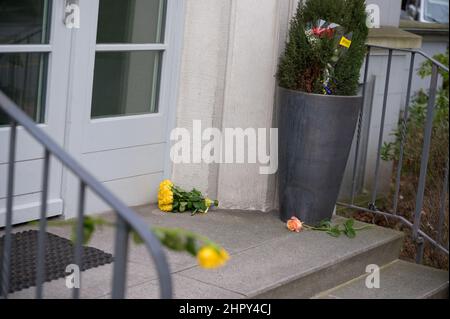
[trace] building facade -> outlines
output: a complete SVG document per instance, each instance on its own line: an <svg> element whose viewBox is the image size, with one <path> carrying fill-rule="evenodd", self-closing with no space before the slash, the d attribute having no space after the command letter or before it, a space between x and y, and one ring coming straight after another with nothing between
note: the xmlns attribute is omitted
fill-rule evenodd
<svg viewBox="0 0 450 319"><path fill-rule="evenodd" d="M266 211L276 208L276 174L260 174L260 164L192 163L174 163L171 159L171 133L176 128L184 128L193 135L193 123L201 123L202 129L215 128L222 132L228 128L276 128L276 74L278 59L283 50L290 19L297 6L297 0L138 0L132 1L72 0L6 1L0 3L0 89L9 94L51 136L128 205L135 206L155 202L159 182L166 177L186 188L195 187L220 201L222 207ZM15 194L15 224L36 219L39 213L43 151L20 129ZM79 184L70 173L53 160L51 169L49 216L63 215L68 218L75 216ZM0 191L0 226L3 222L6 192L7 150L9 132L6 118L0 115ZM401 1L379 1L367 1L381 6L381 25L397 29L399 22ZM87 211L93 213L103 211L108 208L93 196L88 195ZM392 119L393 124L398 118L398 108ZM420 41L412 36L416 48ZM263 147L269 152L269 142ZM209 142L205 139L199 149Z"/></svg>

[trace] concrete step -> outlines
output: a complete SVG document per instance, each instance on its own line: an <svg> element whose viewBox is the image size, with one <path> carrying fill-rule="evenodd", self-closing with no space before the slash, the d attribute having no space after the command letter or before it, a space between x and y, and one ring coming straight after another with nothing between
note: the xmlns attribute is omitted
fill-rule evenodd
<svg viewBox="0 0 450 319"><path fill-rule="evenodd" d="M276 216L265 215L261 216L268 221L260 230L273 234L279 231L283 232L282 236L276 237L244 250L232 253L232 258L226 266L217 270L205 271L197 267L178 272L178 275L239 294L244 298L310 298L322 291L326 290L348 281L365 273L368 264L385 265L397 259L403 242L403 233L379 227L374 227L359 232L355 240L344 237L334 238L322 232L305 231L298 234L287 232L284 223L279 222ZM233 236L233 240L249 238L247 234L235 231L230 227L222 240L217 232L213 238L219 242L226 242L226 237ZM238 215L248 220L246 224L249 230L253 224L258 225L257 218L242 213ZM335 222L343 222L342 218L336 217ZM356 227L360 227L365 224L357 223ZM188 227L193 230L197 227ZM229 214L227 219L232 219Z"/></svg>
<svg viewBox="0 0 450 319"><path fill-rule="evenodd" d="M380 284L379 288L367 289L366 282L367 275L362 276L337 287L319 294L314 298L323 299L431 299L444 299L448 298L449 288L449 276L448 271L444 271L399 260L397 260L380 268Z"/></svg>
<svg viewBox="0 0 450 319"><path fill-rule="evenodd" d="M322 232L306 231L294 233L288 231L285 223L281 222L276 212L268 213L246 211L214 210L205 215L190 216L190 214L164 214L153 206L144 206L136 209L147 224L175 228L180 227L207 236L225 248L231 254L231 259L224 267L213 270L206 270L199 267L195 258L183 253L167 252L174 285L175 298L189 299L208 298L222 299L255 298L310 298L322 292L347 282L364 274L368 264L386 265L397 259L403 240L403 233L375 226L359 232L356 238L350 239L344 236L334 238ZM130 244L129 261L129 270L127 280L127 298L159 298L159 284L153 264L145 247ZM110 297L112 264L83 272L81 293L83 298L97 298ZM114 252L113 246L115 232L111 227L97 230L89 245L108 252ZM70 296L71 291L66 288L65 278L45 284L45 298L64 298ZM34 298L34 291L32 288L12 294L9 298ZM51 227L49 231L60 236L70 238L70 228ZM336 217L334 221L341 223L344 219ZM357 223L356 228L364 224Z"/></svg>

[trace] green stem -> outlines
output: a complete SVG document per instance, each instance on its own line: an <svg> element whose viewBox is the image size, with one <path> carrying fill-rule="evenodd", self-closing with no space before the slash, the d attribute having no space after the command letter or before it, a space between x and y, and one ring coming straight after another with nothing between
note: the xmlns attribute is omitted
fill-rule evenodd
<svg viewBox="0 0 450 319"><path fill-rule="evenodd" d="M359 231L367 229L374 227L373 225L368 225L358 228L354 228L355 231Z"/></svg>
<svg viewBox="0 0 450 319"><path fill-rule="evenodd" d="M315 227L303 224L303 228L304 227L307 229L317 231L328 231L329 229L330 228L316 227Z"/></svg>
<svg viewBox="0 0 450 319"><path fill-rule="evenodd" d="M219 249L218 245L213 242L206 237L183 229L177 228L157 227L152 227L152 230L156 231L167 232L171 232L175 231L186 236L195 238L199 240L204 242L205 244L213 246Z"/></svg>

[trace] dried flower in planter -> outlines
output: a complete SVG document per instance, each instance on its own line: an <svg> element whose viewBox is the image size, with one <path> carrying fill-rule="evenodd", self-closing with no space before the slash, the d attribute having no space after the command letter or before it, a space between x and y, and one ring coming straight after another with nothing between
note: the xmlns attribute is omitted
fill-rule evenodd
<svg viewBox="0 0 450 319"><path fill-rule="evenodd" d="M360 71L366 52L365 44L368 33L366 22L367 17L365 0L305 0L300 4L291 22L288 39L285 51L280 60L277 76L280 87L309 93L333 95L354 96L358 93Z"/></svg>
<svg viewBox="0 0 450 319"><path fill-rule="evenodd" d="M313 50L313 54L320 58L320 52L322 49L323 45L322 41L328 41L332 51L332 54L324 67L323 73L320 81L322 85L322 93L326 95L333 95L332 84L337 85L335 78L335 68L340 59L342 58L351 46L352 40L353 32L346 34L343 27L336 23L331 23L321 19L314 23L308 23L305 30L305 34L309 44Z"/></svg>
<svg viewBox="0 0 450 319"><path fill-rule="evenodd" d="M372 225L369 225L358 228L354 228L354 219L348 219L342 224L332 225L331 221L325 220L320 223L318 227L309 226L303 223L296 217L292 217L287 223L287 227L290 231L295 232L300 232L304 229L308 230L321 231L325 232L333 237L340 237L341 234L345 234L349 238L356 238L356 232L373 227Z"/></svg>
<svg viewBox="0 0 450 319"><path fill-rule="evenodd" d="M174 185L170 180L164 180L160 185L158 195L158 206L161 211L166 212L183 213L187 211L191 211L193 215L200 213L207 213L210 208L219 206L218 200L212 200L203 196L201 192L195 189L189 192L186 191L179 187Z"/></svg>

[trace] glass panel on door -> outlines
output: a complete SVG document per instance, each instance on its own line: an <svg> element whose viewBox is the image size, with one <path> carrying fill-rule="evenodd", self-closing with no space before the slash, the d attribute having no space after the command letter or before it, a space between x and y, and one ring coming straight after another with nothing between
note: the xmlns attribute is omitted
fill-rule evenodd
<svg viewBox="0 0 450 319"><path fill-rule="evenodd" d="M166 0L100 0L99 7L99 11L97 37L97 43L162 43L164 40L164 28L166 5Z"/></svg>
<svg viewBox="0 0 450 319"><path fill-rule="evenodd" d="M50 21L49 17L51 0L0 0L0 44L44 44L49 42L49 33Z"/></svg>
<svg viewBox="0 0 450 319"><path fill-rule="evenodd" d="M48 53L40 52L2 52L0 55L0 89L22 108L26 113L38 123L44 123L45 107L45 98L47 75L47 67ZM0 46L5 45L24 45L45 44L49 43L49 36L51 1L47 0L0 0ZM9 122L4 113L0 112L0 126Z"/></svg>
<svg viewBox="0 0 450 319"><path fill-rule="evenodd" d="M133 51L129 52L97 52L95 64L93 92L91 118L126 115L133 115L157 112L157 101L159 84L160 68L160 53L156 51Z"/></svg>
<svg viewBox="0 0 450 319"><path fill-rule="evenodd" d="M95 57L94 78L92 95L91 118L98 118L157 113L158 107L159 91L163 50L152 49L152 45L162 43L164 39L166 0L100 0L97 27L97 51ZM115 45L115 48L98 49L105 45Z"/></svg>
<svg viewBox="0 0 450 319"><path fill-rule="evenodd" d="M28 115L38 123L44 123L45 107L45 97L47 77L47 53L0 53L0 89L22 108ZM10 123L8 119L4 113L0 111L0 126Z"/></svg>

